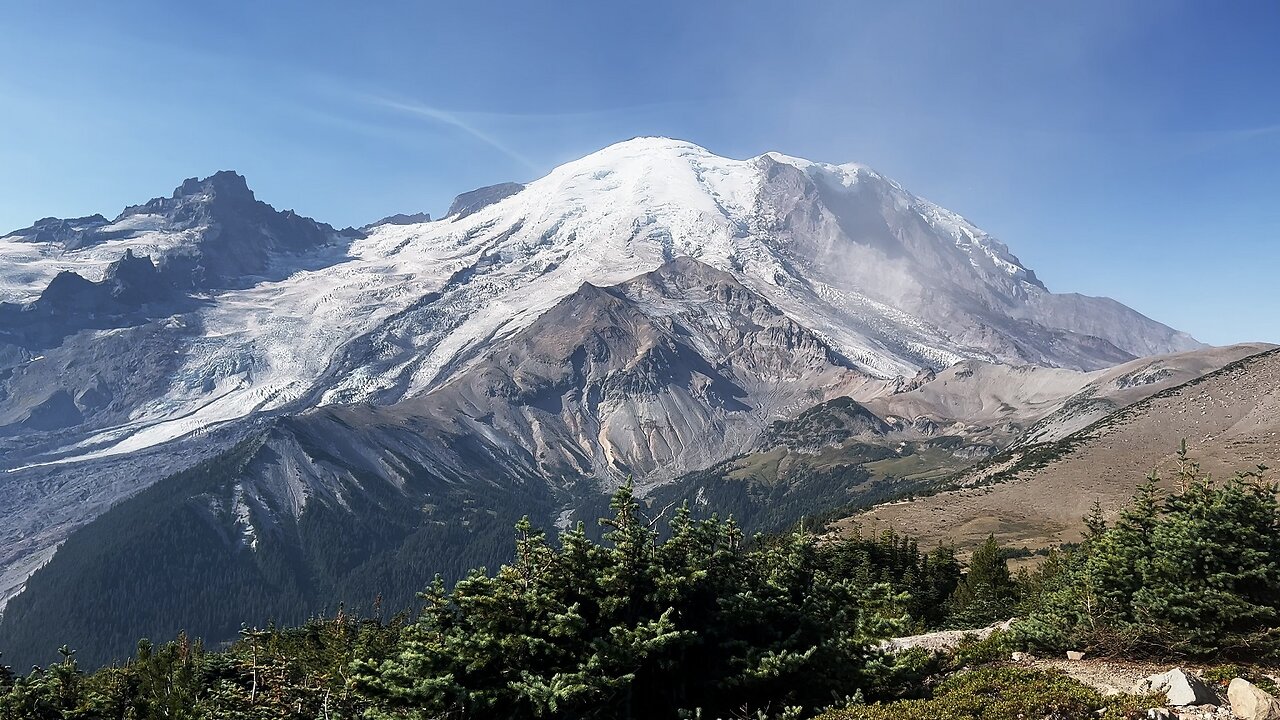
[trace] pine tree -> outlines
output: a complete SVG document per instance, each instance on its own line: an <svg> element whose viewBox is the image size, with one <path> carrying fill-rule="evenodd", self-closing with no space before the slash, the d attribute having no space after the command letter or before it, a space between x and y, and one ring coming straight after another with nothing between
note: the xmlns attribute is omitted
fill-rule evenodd
<svg viewBox="0 0 1280 720"><path fill-rule="evenodd" d="M1114 625L1131 621L1132 606L1130 601L1134 594L1144 586L1147 567L1152 555L1155 529L1160 521L1162 501L1158 475L1154 472L1148 475L1110 529L1088 538L1092 546L1086 570L1092 604L1090 609L1095 625Z"/></svg>
<svg viewBox="0 0 1280 720"><path fill-rule="evenodd" d="M1184 462L1179 474L1181 492L1167 498L1161 522L1153 529L1150 560L1144 565L1143 586L1133 593L1134 620L1151 619L1152 629L1145 641L1194 655L1247 651L1264 654L1280 651L1280 535L1280 513L1277 508L1275 484L1262 481L1261 472L1244 473L1220 485L1200 473L1198 464Z"/></svg>
<svg viewBox="0 0 1280 720"><path fill-rule="evenodd" d="M1001 554L999 545L992 534L974 552L969 562L968 571L961 580L951 600L950 623L956 627L979 627L1011 617L1017 598L1018 588L1011 575L1006 561Z"/></svg>
<svg viewBox="0 0 1280 720"><path fill-rule="evenodd" d="M16 678L11 667L0 662L0 693L5 692L12 688ZM0 661L3 657L3 653L0 653Z"/></svg>

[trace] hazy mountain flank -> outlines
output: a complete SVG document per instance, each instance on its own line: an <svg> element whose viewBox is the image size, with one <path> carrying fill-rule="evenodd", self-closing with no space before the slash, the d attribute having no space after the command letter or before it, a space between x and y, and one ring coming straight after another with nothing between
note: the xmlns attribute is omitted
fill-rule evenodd
<svg viewBox="0 0 1280 720"><path fill-rule="evenodd" d="M889 526L927 541L950 540L973 545L993 532L1004 544L1043 547L1078 540L1082 519L1097 500L1109 514L1117 511L1147 474L1154 470L1170 476L1180 440L1185 438L1190 456L1218 477L1261 464L1280 468L1280 349L1267 345L1236 345L1181 357L1201 370L1204 362L1228 361L1224 367L1188 381L1175 384L1051 443L1017 447L954 480L966 488L876 508L845 521L875 526ZM1109 371L1104 386L1119 391L1112 396L1123 398L1150 386L1129 385L1130 372Z"/></svg>

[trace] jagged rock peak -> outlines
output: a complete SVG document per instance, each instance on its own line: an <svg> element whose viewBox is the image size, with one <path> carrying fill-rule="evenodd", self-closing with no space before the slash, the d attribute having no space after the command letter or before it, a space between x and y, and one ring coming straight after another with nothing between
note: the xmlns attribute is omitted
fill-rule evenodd
<svg viewBox="0 0 1280 720"><path fill-rule="evenodd" d="M399 213L384 217L372 223L365 225L362 229L366 230L383 225L410 225L422 223L431 222L432 219L429 213L418 212L409 214Z"/></svg>
<svg viewBox="0 0 1280 720"><path fill-rule="evenodd" d="M108 265L103 279L110 280L119 279L126 282L133 282L141 280L158 278L158 271L151 257L147 255L138 255L130 248L126 248L124 254L117 260Z"/></svg>
<svg viewBox="0 0 1280 720"><path fill-rule="evenodd" d="M173 193L172 198L177 199L209 193L224 199L239 199L252 201L256 199L245 178L234 171L223 169L204 179L194 177L186 179Z"/></svg>

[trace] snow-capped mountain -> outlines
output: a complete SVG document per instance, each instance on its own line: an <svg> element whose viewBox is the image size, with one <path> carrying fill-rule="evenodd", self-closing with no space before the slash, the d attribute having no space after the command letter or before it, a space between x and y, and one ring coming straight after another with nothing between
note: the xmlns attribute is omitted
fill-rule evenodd
<svg viewBox="0 0 1280 720"><path fill-rule="evenodd" d="M964 358L1094 369L1143 355L1197 347L1194 340L1108 300L1052 294L1004 246L960 217L913 195L865 166L819 164L773 153L742 161L722 158L690 143L646 137L624 142L559 168L524 188L512 184L440 222L375 225L366 237L340 237L326 227L281 243L278 230L262 225L267 247L242 243L220 252L201 230L201 213L173 211L173 206L209 187L234 186L233 198L252 202L252 194L220 173L202 184L189 180L173 197L128 210L114 222L47 220L5 239L0 252L8 269L4 293L17 300L31 299L58 268L93 277L127 248L189 271L187 279L216 277L209 301L191 315L203 332L186 334L174 350L180 361L162 398L132 410L128 426L97 437L69 457L132 451L259 411L313 403L392 402L435 388L475 360L488 344L527 325L584 282L610 286L684 255L731 273L876 377L910 376L923 366L943 367ZM268 273L273 243L295 252L325 247L313 264L284 264L245 287L217 289L250 272Z"/></svg>
<svg viewBox="0 0 1280 720"><path fill-rule="evenodd" d="M839 394L873 398L928 370L972 359L1093 371L1144 355L1199 347L1193 339L1110 300L1052 293L1004 245L967 222L864 166L815 163L774 153L737 161L675 139L639 138L606 148L525 185L510 183L463 194L442 220L407 214L347 232L261 203L234 172L184 182L171 196L126 209L118 218L45 219L0 239L0 468L7 493L0 493L0 596L6 596L72 530L116 501L287 416L292 427L368 423L349 435L372 438L364 450L351 449L344 481L373 475L394 485L405 480L386 450L407 441L422 467L464 464L482 456L529 477L581 475L593 481L629 473L654 482L747 447L767 423ZM276 466L276 479L301 494L320 477L308 461ZM607 347L608 362L579 364L579 352ZM579 322L594 335L556 335L555 325ZM479 454L450 459L448 452L461 437ZM447 442L422 444L435 432Z"/></svg>

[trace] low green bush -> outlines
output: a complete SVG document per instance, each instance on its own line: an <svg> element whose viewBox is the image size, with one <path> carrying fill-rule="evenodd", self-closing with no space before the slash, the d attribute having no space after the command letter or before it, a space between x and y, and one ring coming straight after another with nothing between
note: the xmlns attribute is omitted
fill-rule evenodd
<svg viewBox="0 0 1280 720"><path fill-rule="evenodd" d="M851 707L826 713L819 720L998 720L1018 720L1029 718L1077 719L1082 718L1145 718L1145 710L1158 702L1154 698L1129 695L1120 695L1108 697L1060 672L1030 669L1013 666L991 666L956 675L940 684L931 698Z"/></svg>
<svg viewBox="0 0 1280 720"><path fill-rule="evenodd" d="M1263 673L1240 665L1227 664L1213 667L1206 670L1203 674L1203 679L1211 683L1224 693L1231 680L1235 678L1241 678L1248 681L1264 691L1275 695L1280 693L1280 689L1270 677Z"/></svg>
<svg viewBox="0 0 1280 720"><path fill-rule="evenodd" d="M984 638L966 637L946 658L946 666L953 671L996 663L1008 659L1015 646L1009 633L997 631Z"/></svg>

